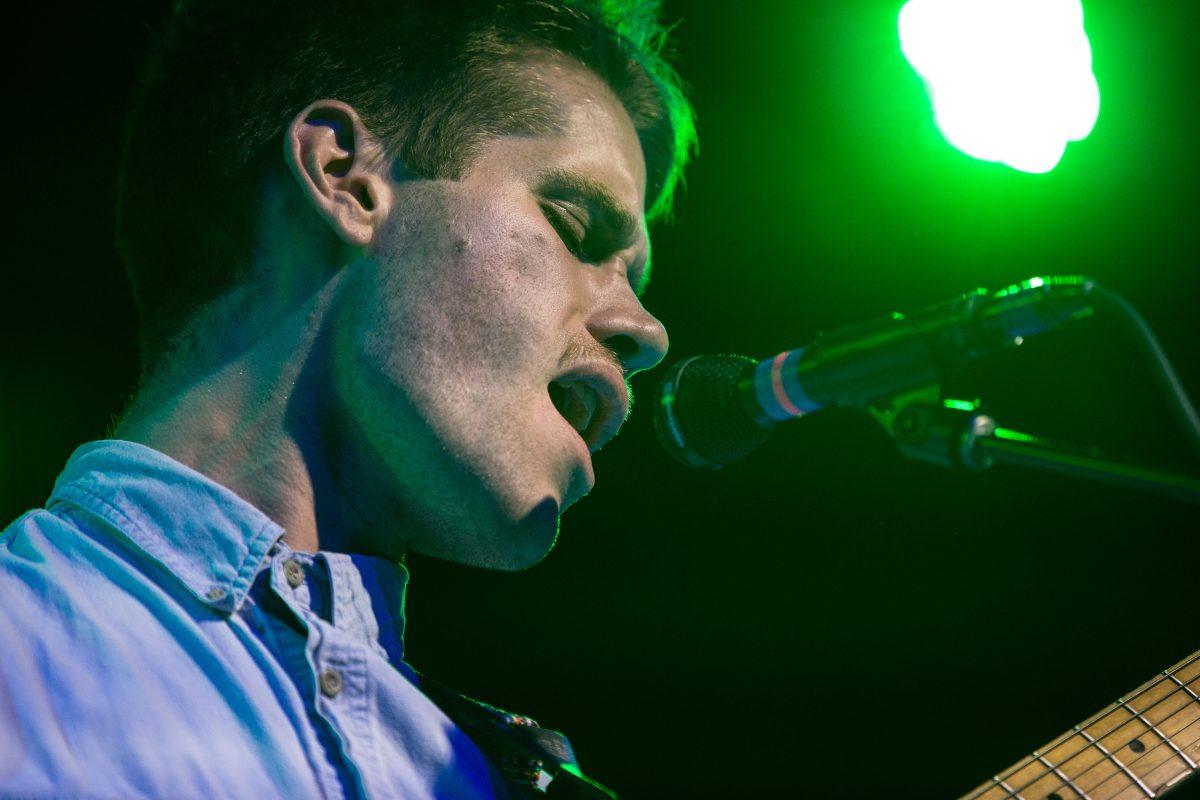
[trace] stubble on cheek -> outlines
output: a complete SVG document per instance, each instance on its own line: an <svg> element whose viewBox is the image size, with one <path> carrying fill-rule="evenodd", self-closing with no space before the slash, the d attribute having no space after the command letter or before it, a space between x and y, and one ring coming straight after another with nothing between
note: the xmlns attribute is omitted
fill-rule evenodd
<svg viewBox="0 0 1200 800"><path fill-rule="evenodd" d="M432 192L415 205L413 213L393 229L385 260L381 260L372 328L375 338L363 344L380 355L389 354L401 361L391 366L397 371L441 374L457 370L466 375L492 374L510 381L528 376L530 365L543 363L556 356L545 352L549 339L556 337L554 303L561 302L552 272L546 266L549 244L526 216L510 211L500 200L490 204Z"/></svg>
<svg viewBox="0 0 1200 800"><path fill-rule="evenodd" d="M550 407L546 387L564 344L562 287L551 245L528 216L499 203L494 214L453 196L453 190L430 191L385 230L386 238L362 267L356 304L360 330L353 334L360 363L350 365L363 402L353 413L364 420L364 430L382 432L399 481L441 483L443 494L457 480L486 486L513 515L531 500L536 502L563 481L547 468L571 458L546 419ZM440 473L411 474L416 452L442 465Z"/></svg>
<svg viewBox="0 0 1200 800"><path fill-rule="evenodd" d="M579 280L532 197L484 198L472 206L455 187L432 182L411 202L396 208L368 257L348 267L335 328L336 415L347 417L340 449L349 462L347 491L370 490L361 505L367 536L403 538L403 546L430 555L482 566L517 568L535 563L552 546L563 501L578 494L574 444L545 391L570 340Z"/></svg>

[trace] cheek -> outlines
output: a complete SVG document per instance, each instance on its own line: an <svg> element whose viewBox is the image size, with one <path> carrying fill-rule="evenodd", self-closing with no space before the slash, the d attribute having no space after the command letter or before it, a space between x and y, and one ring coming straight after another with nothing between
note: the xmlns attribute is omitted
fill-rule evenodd
<svg viewBox="0 0 1200 800"><path fill-rule="evenodd" d="M533 364L540 380L564 335L577 288L553 241L528 214L490 215L477 206L461 205L452 209L444 207L388 232L376 252L365 303L370 317L365 326L362 350L393 374L420 372L431 378L451 370L466 374L507 373L519 380Z"/></svg>

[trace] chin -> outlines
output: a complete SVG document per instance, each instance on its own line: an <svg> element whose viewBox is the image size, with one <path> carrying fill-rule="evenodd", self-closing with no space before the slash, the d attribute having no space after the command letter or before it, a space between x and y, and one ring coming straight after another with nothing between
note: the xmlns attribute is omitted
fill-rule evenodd
<svg viewBox="0 0 1200 800"><path fill-rule="evenodd" d="M532 508L513 528L506 545L496 549L487 563L478 565L488 568L507 571L518 571L530 568L546 557L553 548L558 536L560 514L558 502L548 497Z"/></svg>
<svg viewBox="0 0 1200 800"><path fill-rule="evenodd" d="M472 524L472 535L465 541L459 536L433 536L433 547L414 547L420 554L463 565L494 570L517 572L534 566L547 556L556 542L559 526L559 504L553 497L547 497L516 519L498 513L489 525L476 520Z"/></svg>

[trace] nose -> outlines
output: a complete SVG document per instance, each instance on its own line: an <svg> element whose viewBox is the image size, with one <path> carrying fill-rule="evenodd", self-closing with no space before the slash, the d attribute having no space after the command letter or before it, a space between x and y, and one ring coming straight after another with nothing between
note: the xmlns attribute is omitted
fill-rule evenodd
<svg viewBox="0 0 1200 800"><path fill-rule="evenodd" d="M626 280L623 271L605 288L589 320L588 330L595 339L616 354L627 376L657 365L664 357L668 348L668 336L664 325L646 310Z"/></svg>

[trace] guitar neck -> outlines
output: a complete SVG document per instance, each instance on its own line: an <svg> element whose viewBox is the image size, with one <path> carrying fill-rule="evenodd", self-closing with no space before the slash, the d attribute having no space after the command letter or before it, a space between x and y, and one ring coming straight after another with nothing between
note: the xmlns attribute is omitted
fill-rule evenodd
<svg viewBox="0 0 1200 800"><path fill-rule="evenodd" d="M964 796L963 800L1100 800L1136 800L1163 796L1197 771L1200 760L1200 651L1160 674Z"/></svg>

